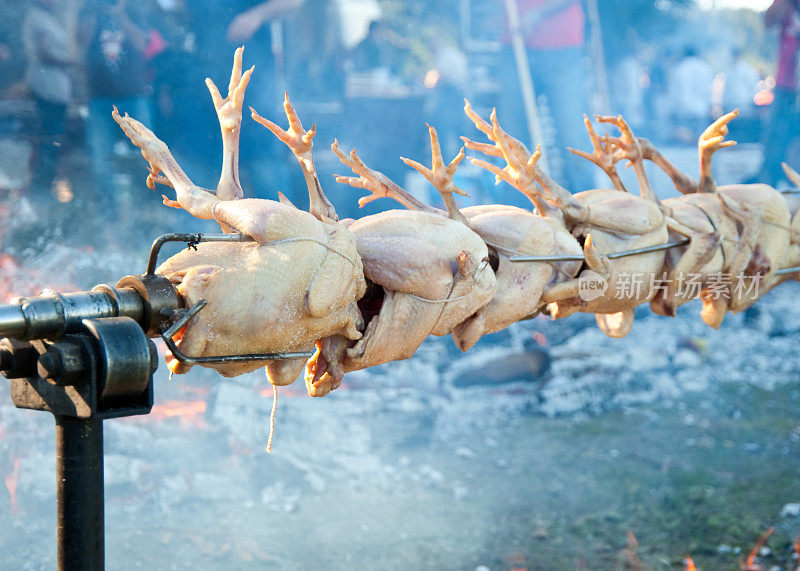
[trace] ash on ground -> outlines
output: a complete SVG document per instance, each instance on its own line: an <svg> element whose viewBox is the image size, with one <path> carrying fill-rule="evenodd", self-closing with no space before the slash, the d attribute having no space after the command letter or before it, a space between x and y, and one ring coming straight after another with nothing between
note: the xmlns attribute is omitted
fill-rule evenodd
<svg viewBox="0 0 800 571"><path fill-rule="evenodd" d="M631 335L618 341L603 336L589 314L556 321L540 317L486 338L465 355L457 351L449 338L429 339L412 359L350 374L340 389L320 400L306 396L301 381L280 390L272 455L265 454L272 392L261 371L229 381L196 366L188 375L168 379L163 364L155 376L156 406L149 416L105 421L107 567L113 569L402 569L613 568L631 560L628 530L639 540L636 556L651 568L680 568L687 553L703 568L736 569L764 530L776 525L760 563L785 568L792 563L792 542L800 531L800 385L798 284L791 282L777 288L744 314L728 316L718 332L702 324L696 303L682 307L677 318L658 317L641 308ZM14 409L9 397L0 395L0 568L49 569L55 562L55 492L53 423L48 414ZM132 257L107 260L103 272L81 271L67 279L78 288L91 287L90 278L113 281ZM39 258L44 276L71 252L51 246Z"/></svg>

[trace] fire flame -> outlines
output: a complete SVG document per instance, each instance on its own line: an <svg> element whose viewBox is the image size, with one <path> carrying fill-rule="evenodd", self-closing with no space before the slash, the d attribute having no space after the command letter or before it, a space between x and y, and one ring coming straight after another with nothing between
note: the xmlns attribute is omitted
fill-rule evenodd
<svg viewBox="0 0 800 571"><path fill-rule="evenodd" d="M691 557L688 556L684 558L685 571L696 571L696 567L694 562Z"/></svg>
<svg viewBox="0 0 800 571"><path fill-rule="evenodd" d="M18 513L19 509L16 492L18 483L21 458L14 458L14 466L12 472L4 478L4 483L8 491L10 499L10 504L11 512L15 514Z"/></svg>

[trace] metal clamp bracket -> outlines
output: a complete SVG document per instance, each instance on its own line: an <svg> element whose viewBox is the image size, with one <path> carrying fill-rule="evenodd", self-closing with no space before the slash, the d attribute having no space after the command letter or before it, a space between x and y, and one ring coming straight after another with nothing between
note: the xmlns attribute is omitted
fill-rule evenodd
<svg viewBox="0 0 800 571"><path fill-rule="evenodd" d="M258 361L292 359L299 358L310 358L314 352L291 352L256 354L232 355L204 357L190 357L181 352L173 339L175 334L206 306L206 300L200 300L188 310L171 326L161 334L161 338L178 361L190 364L202 364Z"/></svg>
<svg viewBox="0 0 800 571"><path fill-rule="evenodd" d="M267 361L284 360L302 358L309 358L313 355L313 351L269 353L261 354L225 355L218 356L192 357L184 354L178 347L173 338L175 334L203 309L207 303L203 298L187 310L180 310L171 326L162 332L160 336L178 362L190 364L218 364L238 362ZM223 234L179 233L172 233L159 236L152 245L148 260L147 275L151 275L155 272L158 256L162 246L168 242L185 242L189 248L193 248L198 244L204 242L244 242L255 241L252 237L242 234L235 233Z"/></svg>

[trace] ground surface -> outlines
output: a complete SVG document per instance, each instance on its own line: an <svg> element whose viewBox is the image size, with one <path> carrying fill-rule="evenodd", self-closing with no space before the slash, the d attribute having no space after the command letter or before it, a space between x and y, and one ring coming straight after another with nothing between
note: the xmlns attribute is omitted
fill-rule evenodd
<svg viewBox="0 0 800 571"><path fill-rule="evenodd" d="M774 384L759 378L708 384L734 356L707 356L672 377L695 376L696 388L660 389L663 371L640 375L624 386L594 385L606 393L600 400L584 386L582 409L550 414L554 400L574 406L576 394L566 398L551 370L549 387L528 382L454 389L432 364L445 349L438 341L413 360L354 381L351 387L326 399L303 398L300 392L282 391L274 454L263 453L269 399L259 377L233 383L202 372L172 382L159 378L159 401L205 397L209 406L202 416L106 421L107 557L108 569L475 569L482 565L492 569L625 569L630 530L638 541L638 557L651 569L678 569L687 554L703 569L737 569L762 532L776 525L762 563L787 570L792 563L792 542L800 531L800 517L783 507L800 501L800 399L796 354L784 354L784 372ZM55 547L52 421L40 413L26 413L4 405L5 444L23 457L17 496L18 506L2 524L0 567L7 569L45 569L53 567ZM588 324L551 349L554 354L595 334ZM709 335L732 338L743 322ZM793 334L771 338L779 350L781 341L797 344ZM645 319L639 328L659 327L668 320ZM789 300L798 290L790 284L778 301ZM9 514L8 498L0 494L0 512ZM560 323L541 324L554 337ZM759 330L753 329L750 338L757 346ZM687 358L670 356L673 367ZM27 449L18 443L25 428ZM623 345L635 354L647 350Z"/></svg>

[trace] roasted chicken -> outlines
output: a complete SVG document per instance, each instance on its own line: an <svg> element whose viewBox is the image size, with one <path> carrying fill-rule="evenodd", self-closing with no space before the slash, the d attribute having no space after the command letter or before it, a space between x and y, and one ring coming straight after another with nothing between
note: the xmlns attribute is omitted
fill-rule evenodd
<svg viewBox="0 0 800 571"><path fill-rule="evenodd" d="M307 182L310 200L310 213L298 209L281 196L281 201L244 198L238 179L238 148L244 93L253 68L242 74L242 47L236 51L228 96L223 99L211 79L206 80L219 118L223 140L222 174L216 192L195 186L178 165L166 145L139 122L114 110L114 117L131 141L140 149L151 170L146 183L152 189L157 181L174 188L177 200L164 199L165 204L183 209L198 218L216 220L226 232L239 232L254 239L248 243L204 243L170 258L156 271L172 280L188 308L203 298L208 306L189 322L178 344L183 352L191 356L302 351L311 351L318 340L336 334L353 341L361 338L357 301L365 293L366 285L354 234L338 221L335 211L324 195L315 172L312 154L313 128L306 132L287 98L284 104L290 127L284 131L252 110L252 117L279 137L297 156ZM265 365L269 380L276 385L290 384L301 374L306 359L265 362L246 362L212 365L221 374L232 377ZM169 370L183 374L189 367L168 357Z"/></svg>
<svg viewBox="0 0 800 571"><path fill-rule="evenodd" d="M646 282L643 287L628 287L627 279L650 280L663 266L664 252L653 252L610 260L606 254L665 244L668 232L665 219L643 170L636 166L642 193L641 197L617 190L596 189L583 191L573 195L554 181L537 165L538 153L530 154L523 144L506 133L500 126L494 110L488 123L468 111L475 125L495 144L478 143L465 139L467 147L504 160L507 165L502 168L484 160L472 159L475 164L487 169L527 196L534 204L539 214L559 225L581 243L585 258L585 266L579 275L558 276L559 283L552 285L542 294L542 302L547 303L551 315L556 318L563 318L577 311L595 313L598 325L610 337L623 337L631 330L635 306L650 299L653 295ZM592 157L599 164L611 163L607 169L613 169L612 147L604 145L593 129L590 122L585 121L595 148ZM581 281L589 276L601 278L607 288L600 296L580 296ZM632 139L627 126L620 117L607 117L600 120L616 124L622 132L621 143L626 143Z"/></svg>
<svg viewBox="0 0 800 571"><path fill-rule="evenodd" d="M441 194L448 207L447 215L415 200L413 210L390 210L356 220L349 225L349 230L355 234L366 277L370 286L367 294L359 303L364 321L363 337L355 343L339 334L323 340L307 379L311 394L322 394L338 386L344 373L388 362L409 358L428 335L444 336L491 300L495 291L495 277L489 264L489 252L483 240L469 228L454 203L452 193L464 193L453 184L452 178L458 163L463 159L463 151L446 167L434 132L431 128L432 152L432 169L411 161L407 161L423 172ZM339 181L370 190L373 194L360 200L361 205L380 196L408 196L385 176L367 168L354 151L347 157L334 141L332 149L346 165L350 166L359 177L338 177Z"/></svg>
<svg viewBox="0 0 800 571"><path fill-rule="evenodd" d="M190 356L315 351L313 358L242 362L208 365L229 377L264 366L273 385L291 384L304 370L309 395L322 396L339 386L344 373L411 357L428 335L451 335L464 352L485 335L544 309L558 319L579 311L595 313L599 327L611 337L622 337L631 330L636 306L649 300L655 312L673 316L677 306L699 295L703 301L702 318L717 328L727 311L742 311L772 287L796 274L775 272L800 265L800 200L790 199L767 185L715 186L710 162L715 151L735 143L724 140L735 111L717 120L699 138L701 177L698 183L675 168L646 139L636 138L622 117L597 117L598 122L613 125L620 134L599 136L584 117L593 151L571 151L593 162L609 176L614 189L589 189L573 195L552 180L538 163L541 151L531 152L501 128L494 111L487 122L466 103L465 112L489 142L464 141L467 148L500 160L500 164L477 158L470 160L523 193L534 205L533 211L500 204L457 208L453 194L465 194L453 181L465 149L445 165L435 129L429 126L432 166L403 158L440 192L445 211L425 204L361 161L355 151L345 155L334 141L331 149L356 175L336 180L370 192L358 204L385 197L399 201L407 210L391 210L353 220L339 221L318 180L311 150L316 128L305 130L287 95L284 105L289 124L286 131L251 109L251 116L291 148L299 163L309 192L309 212L299 209L278 192L279 201L245 198L238 177L239 135L244 94L254 68L242 72L242 48L236 51L227 97L222 97L213 81L206 80L219 121L223 140L222 170L216 190L194 186L163 142L138 121L114 109L113 116L149 164L148 187L163 184L174 188L176 198L163 201L198 218L215 220L226 233L236 232L250 238L247 242L201 243L170 258L156 270L171 280L188 308L205 299L207 304L175 338L182 351ZM653 161L669 175L682 196L659 202L645 174L644 160ZM624 159L635 168L640 195L628 192L615 168ZM678 286L685 275L698 275L698 289L688 293ZM184 373L190 366L167 356L170 371ZM584 284L600 280L604 289L587 293ZM510 262L521 255L549 258L527 262ZM789 178L800 186L800 175L787 168ZM736 290L735 280L759 289Z"/></svg>
<svg viewBox="0 0 800 571"><path fill-rule="evenodd" d="M518 255L561 254L576 257L581 256L581 249L576 240L559 224L553 224L551 220L513 206L503 205L481 205L457 209L451 194L464 192L456 188L451 193L444 190L451 184L457 163L450 165L451 173L440 169L441 176L437 179L434 173L414 161L404 160L424 175L442 194L447 211L436 209L420 201L380 173L367 168L353 151L349 159L334 147L341 160L353 169L359 177L339 177L339 181L372 191L372 195L361 199L360 204L383 197L392 198L413 211L428 212L460 220L481 237L488 249L490 264L496 279L495 294L489 302L456 326L451 332L454 340L461 350L466 351L476 343L483 334L498 331L519 320L535 313L539 309L541 294L559 272L572 277L581 265L577 262L514 264L509 261L509 257ZM428 127L435 161L441 161L438 139L435 129Z"/></svg>
<svg viewBox="0 0 800 571"><path fill-rule="evenodd" d="M650 303L654 311L666 315L674 315L677 306L698 296L698 288L703 304L701 318L709 325L717 329L722 322L727 311L738 312L750 307L760 296L792 276L775 274L776 270L797 266L800 262L800 236L797 216L793 221L791 203L779 192L766 184L742 184L717 187L712 175L711 158L717 150L734 145L735 141L725 141L729 124L739 113L735 111L721 117L705 130L698 140L700 163L700 182L695 182L668 161L646 140L641 140L642 146L646 148L645 157L653 161L669 175L682 196L665 200L662 204L667 215L689 229L690 242L686 247L673 250L665 257L669 285ZM693 277L697 287L681 288L689 276Z"/></svg>

